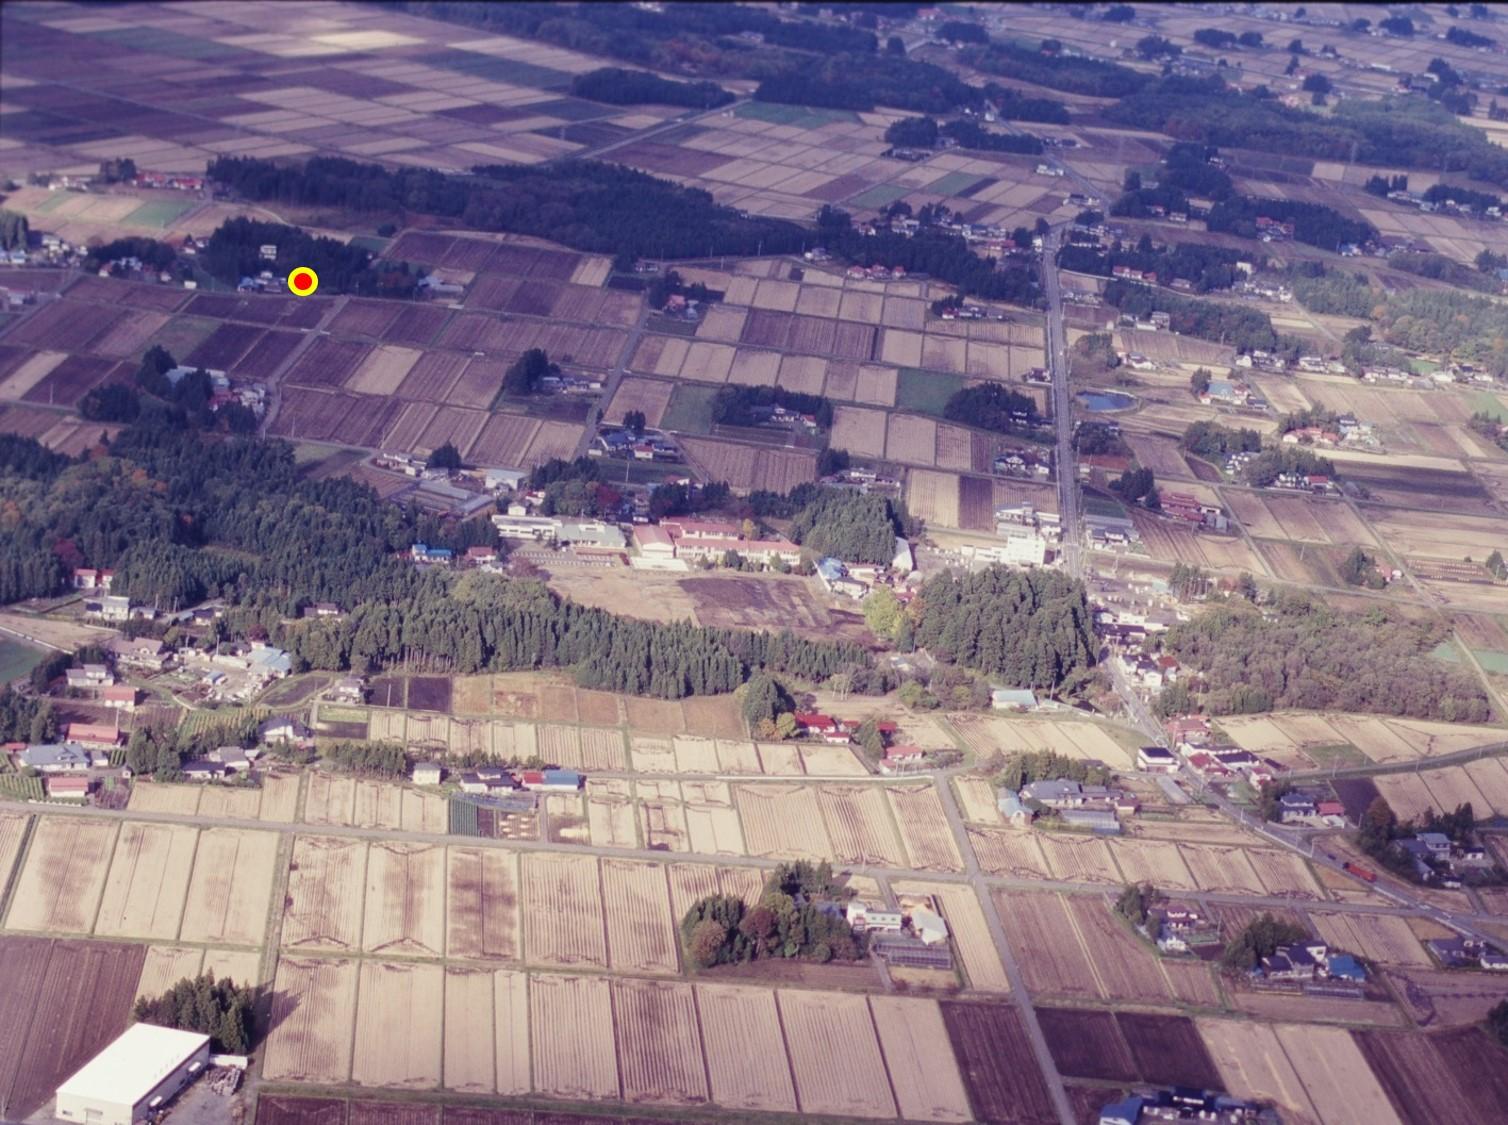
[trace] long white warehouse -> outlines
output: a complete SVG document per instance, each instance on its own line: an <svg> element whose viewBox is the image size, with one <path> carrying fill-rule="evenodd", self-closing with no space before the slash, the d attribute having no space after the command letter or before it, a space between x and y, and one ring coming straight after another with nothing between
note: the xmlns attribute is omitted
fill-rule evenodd
<svg viewBox="0 0 1508 1125"><path fill-rule="evenodd" d="M57 1089L55 1116L84 1125L136 1125L150 1113L163 1107L177 1092L208 1065L210 1042L208 1035L138 1023L130 1027Z"/></svg>

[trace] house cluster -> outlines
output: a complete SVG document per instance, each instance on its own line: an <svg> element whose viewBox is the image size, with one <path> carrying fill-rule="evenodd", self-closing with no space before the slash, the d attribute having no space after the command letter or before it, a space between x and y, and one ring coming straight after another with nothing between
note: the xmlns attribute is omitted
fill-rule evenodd
<svg viewBox="0 0 1508 1125"><path fill-rule="evenodd" d="M461 772L458 779L462 793L489 796L527 793L532 794L577 792L584 786L585 776L574 770L558 768L510 771L497 766L483 766ZM417 785L438 785L444 778L443 768L435 763L419 763L413 769L412 778Z"/></svg>
<svg viewBox="0 0 1508 1125"><path fill-rule="evenodd" d="M259 641L223 644L208 652L182 645L172 656L178 667L185 675L196 676L206 697L223 701L244 701L253 697L272 682L290 675L293 663L291 655L281 648Z"/></svg>
<svg viewBox="0 0 1508 1125"><path fill-rule="evenodd" d="M845 275L848 279L863 280L884 281L893 279L897 280L905 278L907 271L901 266L888 267L878 264L872 265L867 267L855 264L847 269ZM915 233L903 231L901 233ZM899 229L900 222L896 225Z"/></svg>
<svg viewBox="0 0 1508 1125"><path fill-rule="evenodd" d="M17 247L0 254L0 262L14 266L25 266L29 264L64 266L78 265L88 255L85 248L75 246L52 233L42 233L39 239L39 249ZM20 304L35 303L35 293L30 291L30 300L22 296ZM12 291L10 297L12 303L19 294Z"/></svg>
<svg viewBox="0 0 1508 1125"><path fill-rule="evenodd" d="M1406 858L1419 881L1427 883L1437 882L1445 888L1460 888L1463 875L1492 871L1493 864L1486 849L1480 842L1469 840L1458 843L1442 832L1426 831L1394 840L1390 846L1394 852Z"/></svg>
<svg viewBox="0 0 1508 1125"><path fill-rule="evenodd" d="M71 693L82 695L98 700L108 709L135 712L141 693L132 685L118 683L112 671L105 664L87 663L79 668L68 668L65 673L66 689Z"/></svg>
<svg viewBox="0 0 1508 1125"><path fill-rule="evenodd" d="M1289 287L1280 283L1260 280L1243 280L1232 287L1236 295L1251 299L1264 299L1286 304L1293 301L1293 292Z"/></svg>
<svg viewBox="0 0 1508 1125"><path fill-rule="evenodd" d="M1384 364L1366 365L1361 375L1362 381L1368 383L1385 383L1403 386L1425 386L1427 381L1411 371L1392 365Z"/></svg>
<svg viewBox="0 0 1508 1125"><path fill-rule="evenodd" d="M1277 799L1277 812L1280 823L1332 828L1344 828L1348 823L1343 803L1326 790L1307 788L1301 788L1282 793Z"/></svg>
<svg viewBox="0 0 1508 1125"><path fill-rule="evenodd" d="M1494 972L1508 972L1508 955L1484 941L1467 937L1454 936L1447 938L1432 939L1425 942L1426 947L1439 961L1442 966L1448 969L1467 969L1477 967Z"/></svg>
<svg viewBox="0 0 1508 1125"><path fill-rule="evenodd" d="M1235 367L1245 369L1255 368L1259 370L1275 373L1282 373L1287 371L1289 366L1287 359L1280 355L1269 352L1263 349L1254 349L1249 352L1244 352L1237 355L1234 363Z"/></svg>
<svg viewBox="0 0 1508 1125"><path fill-rule="evenodd" d="M86 597L83 603L83 610L86 615L98 618L108 623L117 624L133 620L154 621L158 615L156 608L132 603L128 596L104 594L97 597Z"/></svg>
<svg viewBox="0 0 1508 1125"><path fill-rule="evenodd" d="M991 466L993 474L1044 481L1051 477L1051 468L1047 456L1028 450L1007 450L995 456Z"/></svg>
<svg viewBox="0 0 1508 1125"><path fill-rule="evenodd" d="M199 192L204 189L206 182L204 177L165 172L138 171L133 183L139 187Z"/></svg>
<svg viewBox="0 0 1508 1125"><path fill-rule="evenodd" d="M1374 424L1360 422L1352 414L1338 416L1332 425L1322 426L1307 426L1288 431L1281 438L1282 443L1292 445L1318 445L1332 447L1346 446L1374 448L1379 445Z"/></svg>
<svg viewBox="0 0 1508 1125"><path fill-rule="evenodd" d="M180 769L187 781L208 782L249 776L252 763L261 755L261 747L244 748L239 746L222 746L208 751L201 757L184 762Z"/></svg>
<svg viewBox="0 0 1508 1125"><path fill-rule="evenodd" d="M1061 537L1061 525L1058 513L1039 510L1030 502L1020 502L999 507L994 513L994 529L999 543L966 545L964 555L973 565L981 567L1000 563L1013 566L1042 566L1047 564Z"/></svg>
<svg viewBox="0 0 1508 1125"><path fill-rule="evenodd" d="M683 453L667 435L653 431L636 434L624 428L605 427L599 431L588 449L588 456L599 457L605 456L625 460L673 463L680 463L683 459Z"/></svg>
<svg viewBox="0 0 1508 1125"><path fill-rule="evenodd" d="M1162 953L1170 955L1192 954L1202 959L1217 957L1223 949L1223 939L1219 924L1196 908L1181 903L1165 903L1149 911L1144 931Z"/></svg>
<svg viewBox="0 0 1508 1125"><path fill-rule="evenodd" d="M1474 203L1447 196L1441 199L1428 200L1420 193L1404 190L1388 191L1387 199L1415 208L1424 213L1444 213L1462 217L1496 221L1502 219L1503 214L1501 204L1490 204L1482 208ZM1428 81L1437 79L1434 74L1414 77ZM1442 185L1447 189L1451 185Z"/></svg>
<svg viewBox="0 0 1508 1125"><path fill-rule="evenodd" d="M1168 770L1185 769L1207 783L1230 783L1243 778L1256 787L1268 784L1283 770L1282 766L1235 746L1218 744L1207 719L1200 716L1178 716L1165 721L1164 728L1172 750L1166 752Z"/></svg>
<svg viewBox="0 0 1508 1125"><path fill-rule="evenodd" d="M1182 522L1194 528L1223 532L1229 529L1229 521L1222 507L1201 501L1192 494L1180 492L1166 492L1161 494L1162 511L1165 516Z"/></svg>
<svg viewBox="0 0 1508 1125"><path fill-rule="evenodd" d="M1333 478L1327 474L1307 474L1292 472L1286 472L1278 475L1272 484L1273 488L1284 490L1307 492L1322 495L1333 495L1339 492L1338 486Z"/></svg>
<svg viewBox="0 0 1508 1125"><path fill-rule="evenodd" d="M871 494L899 498L902 491L902 484L899 479L882 474L873 469L860 467L846 469L827 477L822 478L822 483L837 487L851 489L864 494Z"/></svg>
<svg viewBox="0 0 1508 1125"><path fill-rule="evenodd" d="M1117 265L1112 268L1112 278L1148 285L1156 285L1159 277L1155 271L1140 271L1124 265Z"/></svg>
<svg viewBox="0 0 1508 1125"><path fill-rule="evenodd" d="M997 798L997 806L1008 821L1019 824L1039 811L1054 813L1063 825L1104 834L1120 834L1121 818L1139 813L1140 804L1133 794L1118 788L1063 779L1049 779L1029 782L1016 793L1003 789ZM1006 799L1013 797L1014 803Z"/></svg>
<svg viewBox="0 0 1508 1125"><path fill-rule="evenodd" d="M966 304L955 305L949 304L943 306L939 313L940 319L951 321L982 321L991 318L991 314L981 306ZM993 319L1004 319L1003 314L995 313Z"/></svg>
<svg viewBox="0 0 1508 1125"><path fill-rule="evenodd" d="M1352 955L1332 950L1320 940L1279 946L1269 955L1262 957L1250 971L1250 976L1254 982L1283 985L1293 984L1304 985L1335 983L1354 985L1364 984L1367 978L1366 969Z"/></svg>
<svg viewBox="0 0 1508 1125"><path fill-rule="evenodd" d="M717 565L732 554L742 561L769 567L783 566L793 569L801 564L800 547L781 537L758 539L745 537L742 523L719 520L684 518L663 520L657 525L634 526L632 539L639 556L630 560L632 565L662 569L686 569L692 565Z"/></svg>
<svg viewBox="0 0 1508 1125"><path fill-rule="evenodd" d="M613 523L597 519L583 518L572 519L531 513L527 502L510 503L506 512L493 515L492 522L499 536L505 540L570 547L577 556L607 559L620 558L627 550L628 542L621 528Z"/></svg>
<svg viewBox="0 0 1508 1125"><path fill-rule="evenodd" d="M217 411L229 403L237 403L249 409L259 418L266 412L267 388L260 383L242 382L233 382L225 371L181 365L165 371L165 377L174 388L184 377L198 370L203 370L210 380L211 393L208 405L212 411Z"/></svg>
<svg viewBox="0 0 1508 1125"><path fill-rule="evenodd" d="M932 903L914 905L907 908L893 909L853 899L844 906L844 917L855 932L868 935L870 951L895 967L950 970L954 965L948 942L949 931L946 923Z"/></svg>
<svg viewBox="0 0 1508 1125"><path fill-rule="evenodd" d="M1266 216L1259 215L1254 222L1259 233L1259 238L1264 242L1270 242L1291 240L1296 232L1293 222L1286 222Z"/></svg>
<svg viewBox="0 0 1508 1125"><path fill-rule="evenodd" d="M1143 1125L1150 1122L1176 1121L1181 1122L1196 1121L1210 1125L1242 1125L1249 1122L1278 1122L1276 1113L1258 1103L1221 1093L1186 1087L1174 1087L1132 1094L1116 1102L1105 1105L1099 1110L1098 1125Z"/></svg>
<svg viewBox="0 0 1508 1125"><path fill-rule="evenodd" d="M1212 379L1205 390L1198 395L1199 402L1206 405L1225 406L1241 408L1251 405L1253 393L1252 387L1246 382L1239 380Z"/></svg>
<svg viewBox="0 0 1508 1125"><path fill-rule="evenodd" d="M1296 364L1299 370L1305 373L1318 374L1346 374L1345 364L1338 359L1312 355L1303 355L1297 358Z"/></svg>

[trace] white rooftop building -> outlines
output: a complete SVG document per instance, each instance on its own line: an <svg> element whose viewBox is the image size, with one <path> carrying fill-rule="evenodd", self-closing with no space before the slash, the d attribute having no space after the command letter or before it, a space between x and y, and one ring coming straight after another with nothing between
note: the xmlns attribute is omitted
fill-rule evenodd
<svg viewBox="0 0 1508 1125"><path fill-rule="evenodd" d="M58 1088L55 1115L59 1118L94 1125L134 1125L167 1104L178 1091L207 1067L211 1042L207 1035L137 1022L130 1027Z"/></svg>

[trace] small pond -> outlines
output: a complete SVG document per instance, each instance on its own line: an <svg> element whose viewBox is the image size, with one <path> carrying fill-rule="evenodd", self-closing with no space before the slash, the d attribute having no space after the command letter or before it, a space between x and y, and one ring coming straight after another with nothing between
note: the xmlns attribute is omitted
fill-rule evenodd
<svg viewBox="0 0 1508 1125"><path fill-rule="evenodd" d="M1078 391L1075 396L1077 403L1090 412L1111 412L1129 410L1137 404L1136 396L1113 390Z"/></svg>

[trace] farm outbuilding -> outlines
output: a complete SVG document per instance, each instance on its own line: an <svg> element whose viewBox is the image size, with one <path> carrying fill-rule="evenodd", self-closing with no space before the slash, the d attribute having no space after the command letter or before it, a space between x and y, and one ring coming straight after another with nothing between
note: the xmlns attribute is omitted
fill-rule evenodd
<svg viewBox="0 0 1508 1125"><path fill-rule="evenodd" d="M134 1125L159 1109L208 1065L210 1040L207 1035L140 1023L135 1023L57 1089L56 1117L94 1125Z"/></svg>

